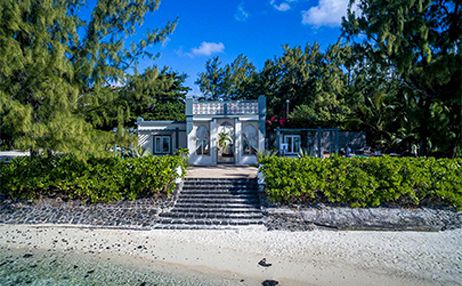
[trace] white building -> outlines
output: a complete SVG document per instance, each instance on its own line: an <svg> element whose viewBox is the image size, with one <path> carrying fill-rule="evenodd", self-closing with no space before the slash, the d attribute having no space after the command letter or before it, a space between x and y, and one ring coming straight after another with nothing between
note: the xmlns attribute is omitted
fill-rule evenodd
<svg viewBox="0 0 462 286"><path fill-rule="evenodd" d="M256 153L265 149L265 134L266 100L265 96L260 96L258 100L248 101L213 102L208 101L203 102L186 99L186 121L145 121L141 119L137 121L139 142L141 146L156 155L174 154L179 148L187 148L189 152L190 163L194 165L208 165L225 164L248 165L257 163Z"/></svg>

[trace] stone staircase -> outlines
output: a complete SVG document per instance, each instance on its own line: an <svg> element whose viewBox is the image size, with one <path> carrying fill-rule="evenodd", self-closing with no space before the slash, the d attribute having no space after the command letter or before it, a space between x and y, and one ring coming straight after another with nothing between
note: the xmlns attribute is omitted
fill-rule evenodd
<svg viewBox="0 0 462 286"><path fill-rule="evenodd" d="M183 187L173 208L168 211L160 214L156 229L224 229L263 224L263 217L260 207L257 191L257 184L256 179L226 178L186 178Z"/></svg>

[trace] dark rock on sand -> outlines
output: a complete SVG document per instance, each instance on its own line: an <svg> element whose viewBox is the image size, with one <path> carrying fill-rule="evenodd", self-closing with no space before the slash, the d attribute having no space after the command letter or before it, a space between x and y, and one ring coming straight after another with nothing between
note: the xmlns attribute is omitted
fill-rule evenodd
<svg viewBox="0 0 462 286"><path fill-rule="evenodd" d="M261 259L258 263L260 266L266 267L270 267L272 265L271 263L267 263L266 260L266 258Z"/></svg>
<svg viewBox="0 0 462 286"><path fill-rule="evenodd" d="M262 282L262 285L265 286L272 286L279 285L279 282L275 280L266 280Z"/></svg>

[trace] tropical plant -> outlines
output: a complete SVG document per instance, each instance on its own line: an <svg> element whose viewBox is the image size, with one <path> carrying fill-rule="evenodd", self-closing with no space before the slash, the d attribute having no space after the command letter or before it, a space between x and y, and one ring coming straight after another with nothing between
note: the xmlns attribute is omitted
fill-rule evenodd
<svg viewBox="0 0 462 286"><path fill-rule="evenodd" d="M227 149L229 145L232 141L232 136L228 133L230 132L222 131L218 133L218 144L219 148L223 151Z"/></svg>

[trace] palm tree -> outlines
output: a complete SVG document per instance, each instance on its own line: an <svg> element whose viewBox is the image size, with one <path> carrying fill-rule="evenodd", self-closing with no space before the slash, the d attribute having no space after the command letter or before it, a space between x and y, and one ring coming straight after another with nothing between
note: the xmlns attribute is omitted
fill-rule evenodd
<svg viewBox="0 0 462 286"><path fill-rule="evenodd" d="M232 141L232 139L228 132L223 131L219 133L218 134L218 145L219 147L223 154L224 152L222 151L226 150L229 145Z"/></svg>

